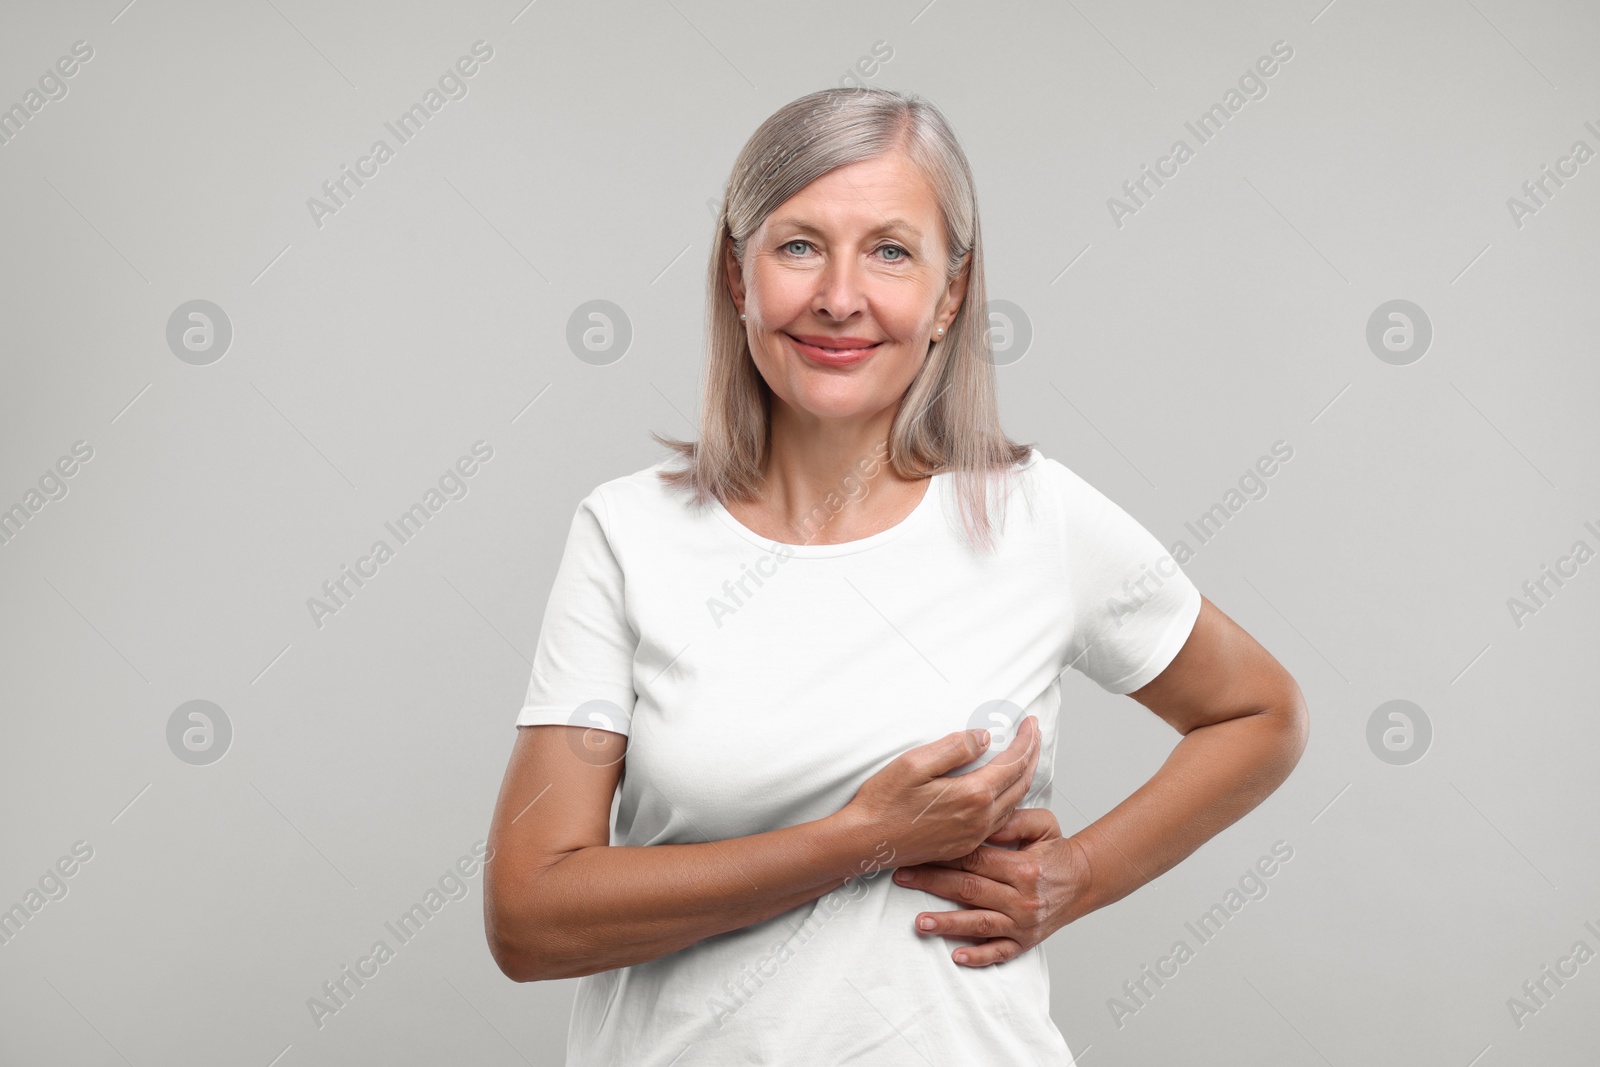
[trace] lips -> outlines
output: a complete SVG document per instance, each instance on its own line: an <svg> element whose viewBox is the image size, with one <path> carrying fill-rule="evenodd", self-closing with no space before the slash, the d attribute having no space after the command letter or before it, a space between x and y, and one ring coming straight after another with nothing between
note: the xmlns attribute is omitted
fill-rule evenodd
<svg viewBox="0 0 1600 1067"><path fill-rule="evenodd" d="M786 334L803 357L814 363L830 366L846 366L858 363L870 357L882 343L856 337L831 337L824 335L798 335Z"/></svg>

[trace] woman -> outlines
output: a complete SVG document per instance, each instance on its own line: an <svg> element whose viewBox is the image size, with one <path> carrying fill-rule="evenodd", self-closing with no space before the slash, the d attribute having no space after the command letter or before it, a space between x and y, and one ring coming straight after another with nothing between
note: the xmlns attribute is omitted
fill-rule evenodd
<svg viewBox="0 0 1600 1067"><path fill-rule="evenodd" d="M602 484L579 504L547 605L514 750L493 819L484 913L492 955L515 981L580 977L568 1038L568 1064L1071 1064L1072 1056L1049 1014L1045 937L1161 874L1267 797L1293 768L1305 743L1308 719L1297 684L1272 657L1200 594L1145 528L1063 465L1005 437L997 418L975 193L967 161L941 114L916 96L872 89L819 91L783 107L757 130L734 165L709 275L709 357L699 442L663 441L681 457ZM1048 809L1062 676L1069 666L1145 705L1184 735L1161 770L1115 810L1067 838Z"/></svg>

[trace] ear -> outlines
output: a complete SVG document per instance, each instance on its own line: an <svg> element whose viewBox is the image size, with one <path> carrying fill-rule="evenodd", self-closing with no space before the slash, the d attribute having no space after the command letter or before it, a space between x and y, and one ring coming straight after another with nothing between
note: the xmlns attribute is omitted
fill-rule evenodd
<svg viewBox="0 0 1600 1067"><path fill-rule="evenodd" d="M723 251L723 260L724 274L729 292L737 307L742 311L745 298L745 294L742 267L735 257L731 235L725 241Z"/></svg>
<svg viewBox="0 0 1600 1067"><path fill-rule="evenodd" d="M949 282L943 295L935 319L943 319L947 316L951 322L958 312L965 298L970 275L971 251L964 254L962 265L954 278ZM944 322L947 334L949 329L949 322Z"/></svg>

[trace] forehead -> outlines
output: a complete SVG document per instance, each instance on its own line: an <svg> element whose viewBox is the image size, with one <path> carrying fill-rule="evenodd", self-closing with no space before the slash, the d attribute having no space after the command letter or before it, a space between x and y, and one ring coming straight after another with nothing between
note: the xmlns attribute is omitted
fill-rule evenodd
<svg viewBox="0 0 1600 1067"><path fill-rule="evenodd" d="M817 178L778 207L767 220L767 227L808 227L823 230L895 229L925 240L938 240L939 205L934 190L923 172L899 151L837 168Z"/></svg>

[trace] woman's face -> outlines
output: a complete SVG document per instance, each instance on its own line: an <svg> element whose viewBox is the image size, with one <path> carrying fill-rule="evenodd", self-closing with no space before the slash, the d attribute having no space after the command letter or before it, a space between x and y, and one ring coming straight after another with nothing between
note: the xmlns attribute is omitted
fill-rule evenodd
<svg viewBox="0 0 1600 1067"><path fill-rule="evenodd" d="M947 333L966 289L966 270L947 285L945 273L946 249L942 222L933 190L907 157L900 151L842 167L819 177L777 208L748 240L743 270L728 256L728 282L736 304L744 314L754 362L778 400L773 417L867 421L896 406L925 359L939 326Z"/></svg>

